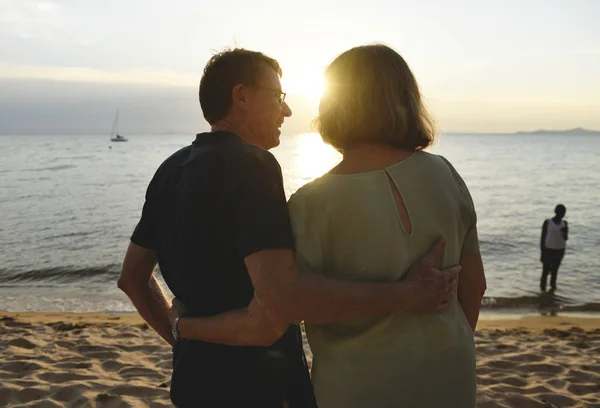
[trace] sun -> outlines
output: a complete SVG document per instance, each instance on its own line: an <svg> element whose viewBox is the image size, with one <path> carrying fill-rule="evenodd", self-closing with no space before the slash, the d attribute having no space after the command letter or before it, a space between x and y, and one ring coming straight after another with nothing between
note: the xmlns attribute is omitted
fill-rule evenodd
<svg viewBox="0 0 600 408"><path fill-rule="evenodd" d="M289 72L285 72L281 80L283 91L290 95L303 97L307 102L316 107L319 103L320 98L325 90L325 81L322 69L305 67L304 68L294 70Z"/></svg>

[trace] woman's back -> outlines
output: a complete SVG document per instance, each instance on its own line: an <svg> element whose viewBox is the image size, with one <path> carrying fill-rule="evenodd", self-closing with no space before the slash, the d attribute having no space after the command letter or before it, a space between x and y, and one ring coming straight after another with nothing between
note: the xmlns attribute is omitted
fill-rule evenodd
<svg viewBox="0 0 600 408"><path fill-rule="evenodd" d="M448 267L457 264L461 256L479 252L475 225L476 219L472 200L462 179L444 158L416 150L409 158L382 170L355 174L327 174L302 188L290 199L290 209L296 242L298 262L302 268L323 272L328 276L352 281L386 282L401 279L412 264L422 256L440 235L446 240L446 249L439 266ZM307 326L308 339L314 354L313 376L318 402L321 408L344 407L450 406L475 407L475 355L472 332L455 297L450 311L440 314L395 313L354 322ZM398 206L398 193L406 210Z"/></svg>

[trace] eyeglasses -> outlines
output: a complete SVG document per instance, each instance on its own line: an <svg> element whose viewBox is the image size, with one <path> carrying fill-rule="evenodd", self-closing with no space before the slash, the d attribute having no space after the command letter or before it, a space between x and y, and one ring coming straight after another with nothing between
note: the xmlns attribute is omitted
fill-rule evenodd
<svg viewBox="0 0 600 408"><path fill-rule="evenodd" d="M284 104L286 96L286 93L278 89L268 88L269 87L254 86L255 88L262 89L268 91L273 92L278 99L279 104L282 105Z"/></svg>

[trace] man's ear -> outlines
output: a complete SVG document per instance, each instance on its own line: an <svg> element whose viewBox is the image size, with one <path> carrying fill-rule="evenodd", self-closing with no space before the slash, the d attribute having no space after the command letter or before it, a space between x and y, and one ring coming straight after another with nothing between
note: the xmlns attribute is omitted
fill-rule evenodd
<svg viewBox="0 0 600 408"><path fill-rule="evenodd" d="M233 87L232 92L232 104L243 110L247 110L246 103L246 96L248 88L242 84L238 84Z"/></svg>

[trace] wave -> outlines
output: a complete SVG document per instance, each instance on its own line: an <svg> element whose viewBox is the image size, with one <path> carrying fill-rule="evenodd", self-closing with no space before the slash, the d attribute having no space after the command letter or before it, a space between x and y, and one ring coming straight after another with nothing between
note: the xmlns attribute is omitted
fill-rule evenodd
<svg viewBox="0 0 600 408"><path fill-rule="evenodd" d="M75 168L78 166L76 165L69 164L66 164L62 165L58 165L39 168L27 169L22 171L30 172L47 171L54 171L70 169Z"/></svg>
<svg viewBox="0 0 600 408"><path fill-rule="evenodd" d="M116 282L120 273L120 265L116 264L94 267L57 267L20 271L16 270L0 269L0 285L3 286L52 286L65 285L79 283L88 283L91 281L102 283L113 281Z"/></svg>
<svg viewBox="0 0 600 408"><path fill-rule="evenodd" d="M26 287L87 286L91 284L96 285L115 285L120 273L120 264L115 263L101 266L85 267L68 266L36 269L30 270L0 269L0 287ZM575 299L548 292L514 297L484 297L482 304L482 311L499 312L504 311L525 312L530 311L541 312L600 312L600 303L580 301ZM160 279L160 272L157 267L156 272Z"/></svg>
<svg viewBox="0 0 600 408"><path fill-rule="evenodd" d="M547 311L586 312L600 312L600 303L590 302L583 302L562 296L549 292L532 295L513 297L484 297L482 304L482 309L495 311L506 310L524 310Z"/></svg>

